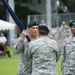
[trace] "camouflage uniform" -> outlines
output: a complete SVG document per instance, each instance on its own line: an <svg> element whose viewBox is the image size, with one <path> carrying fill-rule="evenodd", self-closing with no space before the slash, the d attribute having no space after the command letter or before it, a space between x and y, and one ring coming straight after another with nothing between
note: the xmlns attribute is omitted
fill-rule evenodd
<svg viewBox="0 0 75 75"><path fill-rule="evenodd" d="M58 45L56 41L52 40L46 36L41 36L40 38L35 41L31 43L30 44L29 48L30 49L26 50L25 54L27 58L32 59L32 71L31 75L58 75L56 68L56 60L57 62L60 56L60 53Z"/></svg>
<svg viewBox="0 0 75 75"><path fill-rule="evenodd" d="M29 60L25 57L24 53L25 49L28 49L28 44L27 39L24 39L24 40L20 38L19 38L15 46L13 47L15 48L14 51L18 54L20 54L20 58L18 67L18 71L17 75L31 75L31 60Z"/></svg>
<svg viewBox="0 0 75 75"><path fill-rule="evenodd" d="M66 37L65 41L62 52L62 75L75 75L75 40L73 40L73 36L71 36L67 38Z"/></svg>

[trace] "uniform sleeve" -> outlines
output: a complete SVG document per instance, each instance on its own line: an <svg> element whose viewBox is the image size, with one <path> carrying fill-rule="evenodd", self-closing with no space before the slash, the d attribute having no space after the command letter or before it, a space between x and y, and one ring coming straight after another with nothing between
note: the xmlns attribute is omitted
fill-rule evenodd
<svg viewBox="0 0 75 75"><path fill-rule="evenodd" d="M63 43L63 47L61 49L62 59L63 64L64 63L66 58L66 48L65 50L66 39L65 39Z"/></svg>
<svg viewBox="0 0 75 75"><path fill-rule="evenodd" d="M34 50L35 46L34 48L34 44L35 43L31 42L28 47L28 49L27 47L24 53L27 58L30 59L32 58L32 54Z"/></svg>
<svg viewBox="0 0 75 75"><path fill-rule="evenodd" d="M56 62L59 60L60 56L61 53L60 48L57 42L55 40L53 45L55 45L53 47L56 54Z"/></svg>
<svg viewBox="0 0 75 75"><path fill-rule="evenodd" d="M18 54L24 51L25 50L25 46L27 46L28 42L26 40L19 38L14 46L14 52Z"/></svg>

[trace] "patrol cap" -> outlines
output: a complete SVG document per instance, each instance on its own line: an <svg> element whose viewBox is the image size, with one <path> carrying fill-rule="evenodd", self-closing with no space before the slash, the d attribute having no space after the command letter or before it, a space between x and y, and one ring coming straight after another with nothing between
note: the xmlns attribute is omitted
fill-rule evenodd
<svg viewBox="0 0 75 75"><path fill-rule="evenodd" d="M28 24L28 28L31 28L33 26L39 26L39 22L37 21L33 21Z"/></svg>
<svg viewBox="0 0 75 75"><path fill-rule="evenodd" d="M75 21L71 21L73 22L70 22L69 26L72 27L70 26L75 26Z"/></svg>
<svg viewBox="0 0 75 75"><path fill-rule="evenodd" d="M40 33L41 32L49 32L49 30L47 26L45 25L41 25L38 27Z"/></svg>

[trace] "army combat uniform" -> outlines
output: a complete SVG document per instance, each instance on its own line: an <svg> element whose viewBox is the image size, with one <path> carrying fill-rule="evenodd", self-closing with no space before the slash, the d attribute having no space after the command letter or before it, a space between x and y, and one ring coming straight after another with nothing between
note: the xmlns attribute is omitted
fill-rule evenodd
<svg viewBox="0 0 75 75"><path fill-rule="evenodd" d="M71 36L65 39L65 41L64 46L62 50L62 75L75 75L75 39L73 39L73 36Z"/></svg>
<svg viewBox="0 0 75 75"><path fill-rule="evenodd" d="M25 57L24 53L25 49L29 48L28 47L28 43L26 37L24 40L20 38L19 38L15 46L13 47L15 48L14 51L18 54L20 54L20 58L18 67L18 71L17 75L30 75L31 71L31 60L29 60Z"/></svg>
<svg viewBox="0 0 75 75"><path fill-rule="evenodd" d="M58 45L56 41L52 40L46 36L41 36L40 38L35 41L34 40L31 44L30 42L29 49L25 51L25 55L28 59L32 59L32 71L31 75L58 75L56 68L56 63L58 60L60 56L60 53Z"/></svg>
<svg viewBox="0 0 75 75"><path fill-rule="evenodd" d="M31 60L27 59L24 54L27 49L28 51L29 45L27 40L24 36L25 39L19 38L14 48L16 49L14 51L18 54L20 54L20 59L18 68L18 72L17 75L31 75L31 69L32 63L31 65ZM29 38L32 40L30 41L33 41L37 39L37 35L38 31L37 29L39 24L37 21L32 21L34 22L30 22L28 25L28 28L30 36L28 36L32 38ZM32 37L33 35L35 36L33 37ZM35 33L35 35L33 34ZM24 35L24 34L23 33L23 35ZM23 37L23 36L22 35L22 37ZM34 31L35 31L35 32L34 32Z"/></svg>

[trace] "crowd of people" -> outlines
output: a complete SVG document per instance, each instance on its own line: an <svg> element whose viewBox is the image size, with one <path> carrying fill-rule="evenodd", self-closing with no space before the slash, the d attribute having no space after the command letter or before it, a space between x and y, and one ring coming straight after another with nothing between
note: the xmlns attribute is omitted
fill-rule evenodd
<svg viewBox="0 0 75 75"><path fill-rule="evenodd" d="M64 41L64 39L70 36L71 35L71 31L69 26L68 25L65 29L65 27L61 28L61 27L56 28L52 29L54 28L50 29L49 35L48 36L52 39L56 40L60 46L61 46Z"/></svg>
<svg viewBox="0 0 75 75"><path fill-rule="evenodd" d="M62 57L61 60L61 74L64 75L75 75L75 56L74 58L75 52L75 21L70 22L69 26L61 28L57 28L53 30L54 29L49 29L46 24L46 23L41 24L40 25L38 21L34 21L30 22L27 26L27 29L22 31L19 37L18 38L14 37L16 39L13 41L14 49L14 53L21 55L19 57L19 63L18 68L17 75L58 75L57 69L56 68L56 64L60 58L60 56ZM0 52L5 52L3 53L8 55L8 57L11 57L9 50L8 51L6 47L7 39L4 35L4 33L1 33L0 40ZM27 34L30 37L31 41L29 42L26 37Z"/></svg>
<svg viewBox="0 0 75 75"><path fill-rule="evenodd" d="M20 54L20 58L19 62L17 75L58 75L56 67L56 63L59 59L61 54L62 59L61 64L61 69L62 75L75 75L75 56L74 58L75 52L75 21L71 22L69 25L69 27L63 28L60 29L60 31L58 27L54 33L52 33L51 29L50 31L46 24L44 25L40 25L37 21L33 21L28 24L27 30L23 30L19 38L18 37L16 44L15 42L14 51L15 53ZM26 36L26 35L30 35L29 36L31 40L30 42L27 41Z"/></svg>

